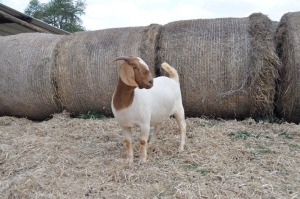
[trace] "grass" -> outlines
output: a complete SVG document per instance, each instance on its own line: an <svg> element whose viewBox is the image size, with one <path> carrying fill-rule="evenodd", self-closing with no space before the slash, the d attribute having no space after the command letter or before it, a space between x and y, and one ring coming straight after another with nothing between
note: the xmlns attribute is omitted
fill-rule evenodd
<svg viewBox="0 0 300 199"><path fill-rule="evenodd" d="M300 150L300 145L296 144L289 144L289 148L293 150L297 150L295 151Z"/></svg>
<svg viewBox="0 0 300 199"><path fill-rule="evenodd" d="M206 176L210 171L201 167L197 164L193 163L189 164L186 164L182 165L183 169L186 171L190 171L198 173L200 173L201 176Z"/></svg>
<svg viewBox="0 0 300 199"><path fill-rule="evenodd" d="M278 136L285 139L293 139L293 137L287 132L289 131L284 131L280 133L279 134Z"/></svg>
<svg viewBox="0 0 300 199"><path fill-rule="evenodd" d="M182 166L187 170L194 170L198 168L198 165L196 164L186 164Z"/></svg>
<svg viewBox="0 0 300 199"><path fill-rule="evenodd" d="M272 150L264 145L260 144L258 144L257 147L257 152L260 154L274 154L275 152L276 151Z"/></svg>
<svg viewBox="0 0 300 199"><path fill-rule="evenodd" d="M101 113L94 111L88 111L88 113L82 114L78 114L80 115L76 116L76 118L85 119L107 119L107 117Z"/></svg>
<svg viewBox="0 0 300 199"><path fill-rule="evenodd" d="M229 134L230 137L234 139L242 139L244 140L250 138L256 138L257 141L256 141L247 147L249 148L253 148L254 150L253 152L252 150L252 155L256 156L255 157L259 154L275 154L275 151L269 148L265 145L263 141L257 140L260 138L271 138L268 136L260 134L262 133L258 134L254 134L247 131L237 131ZM286 134L282 134L282 136L289 136ZM253 145L254 143L254 147Z"/></svg>
<svg viewBox="0 0 300 199"><path fill-rule="evenodd" d="M258 117L253 119L258 123L260 122L271 123L280 124L284 123L284 120L274 116L267 116L263 117Z"/></svg>
<svg viewBox="0 0 300 199"><path fill-rule="evenodd" d="M232 138L235 139L246 139L251 137L258 138L259 138L260 134L256 135L253 134L246 131L235 131L237 132L232 132L228 135Z"/></svg>

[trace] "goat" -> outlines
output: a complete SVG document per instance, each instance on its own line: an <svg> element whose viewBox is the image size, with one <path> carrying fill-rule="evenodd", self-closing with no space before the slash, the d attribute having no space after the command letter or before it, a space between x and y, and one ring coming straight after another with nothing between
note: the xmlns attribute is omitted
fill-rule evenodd
<svg viewBox="0 0 300 199"><path fill-rule="evenodd" d="M145 163L147 159L147 143L149 135L150 126L154 126L154 132L150 144L154 144L157 140L157 135L159 132L164 121L174 114L180 129L181 135L179 150L181 153L184 149L186 133L186 126L184 110L182 103L182 100L178 74L176 70L166 63L162 63L162 68L169 74L170 78L163 76L157 77L153 79L148 66L140 57L127 56L125 57L119 57L113 60L112 62L119 60L125 60L120 66L118 83L112 98L111 106L115 118L118 122L122 130L125 137L124 142L125 147L127 150L127 160L129 163L133 163L132 130L133 127L139 127L141 131L140 142L141 151L140 158L140 163Z"/></svg>

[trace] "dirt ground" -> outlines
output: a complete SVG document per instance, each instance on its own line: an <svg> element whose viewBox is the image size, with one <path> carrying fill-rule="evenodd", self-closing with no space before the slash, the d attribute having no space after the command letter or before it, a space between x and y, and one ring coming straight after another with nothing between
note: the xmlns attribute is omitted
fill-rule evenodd
<svg viewBox="0 0 300 199"><path fill-rule="evenodd" d="M169 119L159 135L158 143L154 146L149 146L147 164L138 165L139 146L138 138L139 134L136 129L134 136L134 151L135 155L134 164L130 166L125 163L126 154L123 145L123 137L117 122L113 119L98 120L70 118L66 113L57 114L48 121L36 122L26 119L11 117L0 117L0 198L91 198L228 198L300 198L300 130L299 125L288 123L279 124L277 123L257 122L251 119L241 121L231 120L211 120L203 118L186 118L188 127L185 153L178 153L179 139L178 127L174 119Z"/></svg>

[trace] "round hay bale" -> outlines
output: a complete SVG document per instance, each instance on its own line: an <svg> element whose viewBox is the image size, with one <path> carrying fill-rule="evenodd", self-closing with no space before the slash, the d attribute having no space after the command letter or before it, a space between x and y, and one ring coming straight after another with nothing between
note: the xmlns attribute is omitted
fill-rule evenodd
<svg viewBox="0 0 300 199"><path fill-rule="evenodd" d="M139 56L146 61L153 73L156 56L155 57L156 42L161 25L152 25L145 27L135 27L108 29L103 30L83 32L75 34L65 39L60 45L57 63L57 68L56 72L58 88L58 93L64 109L74 114L83 113L93 110L101 112L108 115L112 114L110 106L113 93L117 83L119 66L120 62L111 63L112 60L118 56L129 55Z"/></svg>
<svg viewBox="0 0 300 199"><path fill-rule="evenodd" d="M279 60L275 52L272 30L273 26L271 20L263 14L256 13L247 18L236 18L202 19L173 22L163 26L159 42L158 62L161 63L165 61L174 66L178 70L180 77L184 107L187 116L209 116L227 118L261 117L273 114L273 106L275 91L275 80L277 77L277 68L279 64Z"/></svg>
<svg viewBox="0 0 300 199"><path fill-rule="evenodd" d="M276 102L278 115L286 120L286 121L299 123L300 119L300 85L299 81L300 73L300 12L295 12L291 13L287 13L281 18L279 26L277 30L275 38L277 46L277 52L282 62L282 69L279 71L280 77L279 81L278 98Z"/></svg>
<svg viewBox="0 0 300 199"><path fill-rule="evenodd" d="M0 115L10 115L23 117L27 117L33 119L43 119L56 112L60 112L62 110L56 95L52 69L54 63L57 43L64 37L59 35L36 33L28 33L11 36L0 37Z"/></svg>
<svg viewBox="0 0 300 199"><path fill-rule="evenodd" d="M279 23L278 21L272 21L272 31L273 35L275 35L278 27ZM275 47L276 47L276 46L275 45Z"/></svg>

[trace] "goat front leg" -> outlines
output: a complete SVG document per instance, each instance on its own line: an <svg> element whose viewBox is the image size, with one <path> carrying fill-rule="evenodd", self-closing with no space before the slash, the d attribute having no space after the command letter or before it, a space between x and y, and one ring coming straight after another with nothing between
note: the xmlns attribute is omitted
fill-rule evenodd
<svg viewBox="0 0 300 199"><path fill-rule="evenodd" d="M132 137L132 131L130 127L121 127L125 138L124 141L124 145L126 149L127 155L127 160L129 164L132 164L133 162L133 154Z"/></svg>
<svg viewBox="0 0 300 199"><path fill-rule="evenodd" d="M184 110L183 106L180 106L179 110L175 112L175 115L174 113L177 122L179 126L181 135L180 141L179 152L183 152L184 150L185 141L186 137L186 126Z"/></svg>
<svg viewBox="0 0 300 199"><path fill-rule="evenodd" d="M149 125L145 125L140 127L141 129L140 145L141 149L140 159L140 163L146 163L147 159L147 150L148 140L150 128L150 123Z"/></svg>

